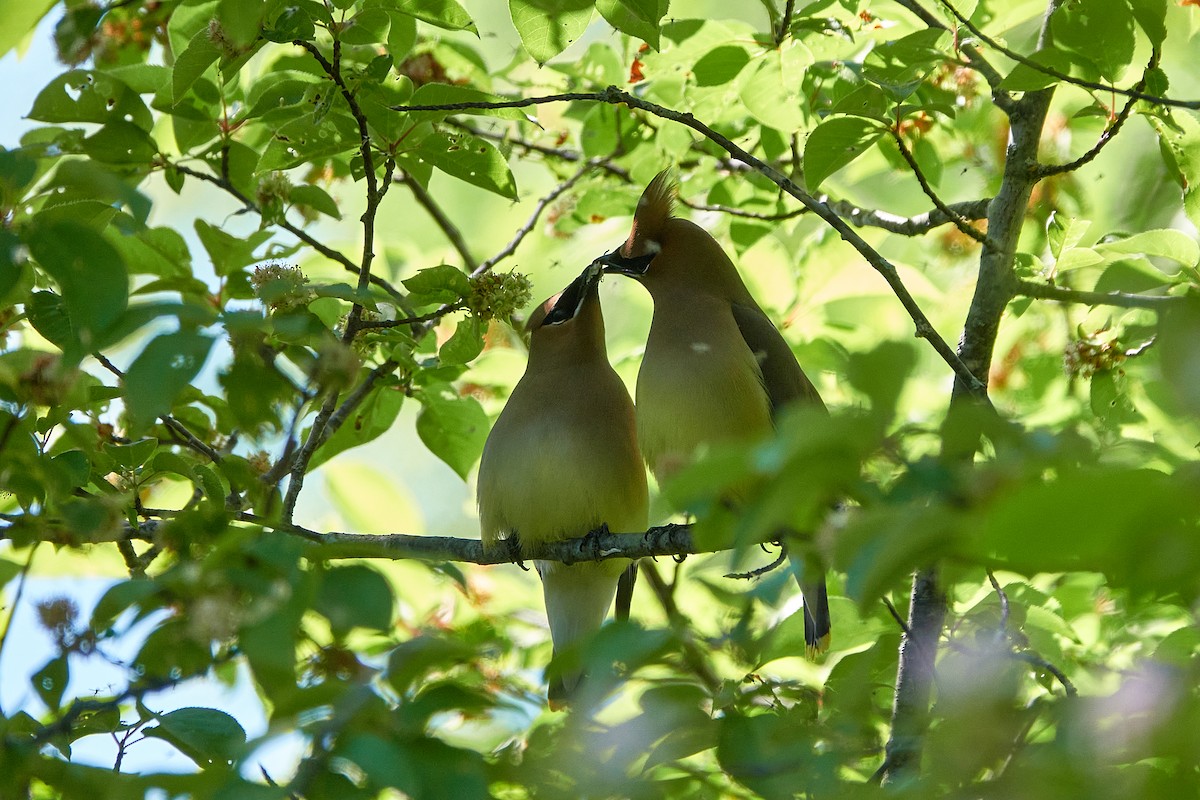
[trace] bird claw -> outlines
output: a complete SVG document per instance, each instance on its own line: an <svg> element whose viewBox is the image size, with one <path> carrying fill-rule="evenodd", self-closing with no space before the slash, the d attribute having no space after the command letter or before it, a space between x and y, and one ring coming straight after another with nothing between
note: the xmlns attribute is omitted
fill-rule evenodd
<svg viewBox="0 0 1200 800"><path fill-rule="evenodd" d="M510 560L518 566L524 571L529 571L522 558L522 548L520 542L519 535L514 533L503 540L506 548L506 553Z"/></svg>
<svg viewBox="0 0 1200 800"><path fill-rule="evenodd" d="M602 522L599 527L588 532L583 538L583 549L589 552L593 559L597 560L601 557L600 542L601 538L611 533L611 532L606 522Z"/></svg>

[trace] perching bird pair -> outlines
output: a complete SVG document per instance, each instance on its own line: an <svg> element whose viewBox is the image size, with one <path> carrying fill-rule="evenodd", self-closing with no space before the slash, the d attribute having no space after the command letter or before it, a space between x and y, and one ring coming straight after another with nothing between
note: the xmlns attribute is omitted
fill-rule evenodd
<svg viewBox="0 0 1200 800"><path fill-rule="evenodd" d="M478 497L483 541L487 547L515 536L525 545L579 537L606 524L614 532L642 531L647 525L647 490L642 457L660 483L691 462L703 445L754 440L770 431L781 408L794 401L824 407L782 336L750 295L732 262L708 233L689 221L671 216L676 186L666 171L652 181L638 202L630 235L621 247L597 259L559 295L544 302L530 318L531 343L527 367L487 440L479 470ZM549 561L537 561L555 655L601 627L629 561L612 559L569 566ZM598 288L602 273L627 275L641 282L651 294L654 312L636 389L636 413L625 387L607 360ZM805 640L810 650L822 650L829 644L830 622L824 577L804 583ZM551 703L567 701L582 676L576 671L550 683Z"/></svg>

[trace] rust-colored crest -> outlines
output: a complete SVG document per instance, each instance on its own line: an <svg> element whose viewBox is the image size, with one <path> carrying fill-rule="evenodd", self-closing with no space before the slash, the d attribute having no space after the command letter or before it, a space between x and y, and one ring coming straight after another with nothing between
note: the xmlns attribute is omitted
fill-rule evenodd
<svg viewBox="0 0 1200 800"><path fill-rule="evenodd" d="M646 241L657 241L667 220L671 218L675 199L678 192L678 186L672 169L668 168L660 172L651 182L644 191L638 202L630 235L621 249L621 254L626 257L640 256L646 254Z"/></svg>

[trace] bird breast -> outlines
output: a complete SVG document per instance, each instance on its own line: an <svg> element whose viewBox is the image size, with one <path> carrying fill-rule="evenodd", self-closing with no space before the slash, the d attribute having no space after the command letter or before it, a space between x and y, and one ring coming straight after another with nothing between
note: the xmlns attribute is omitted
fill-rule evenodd
<svg viewBox="0 0 1200 800"><path fill-rule="evenodd" d="M637 448L632 404L618 376L606 365L594 375L577 369L569 375L526 375L514 390L487 443L480 465L478 490L482 538L487 545L516 534L525 545L582 536L605 523L615 532L644 531L647 518L646 478Z"/></svg>
<svg viewBox="0 0 1200 800"><path fill-rule="evenodd" d="M756 358L745 342L728 307L709 308L676 308L660 314L657 304L637 385L637 413L639 445L652 473L661 481L694 460L698 450L706 445L749 440L767 434L772 426L769 401Z"/></svg>

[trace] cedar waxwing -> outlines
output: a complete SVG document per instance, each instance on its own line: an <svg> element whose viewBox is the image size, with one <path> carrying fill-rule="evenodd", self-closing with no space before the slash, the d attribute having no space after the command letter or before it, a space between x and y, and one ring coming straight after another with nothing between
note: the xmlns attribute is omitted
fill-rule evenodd
<svg viewBox="0 0 1200 800"><path fill-rule="evenodd" d="M712 236L692 222L671 216L676 186L667 170L651 181L637 204L631 232L623 246L599 259L605 271L635 278L649 291L653 301L653 316L636 388L638 443L652 473L661 482L692 461L701 445L745 441L768 434L780 410L790 402L804 402L825 408L816 389L804 374L788 344L750 294L735 267ZM805 642L811 655L829 647L830 621L824 575L817 580L804 579Z"/></svg>
<svg viewBox="0 0 1200 800"><path fill-rule="evenodd" d="M637 443L634 407L624 384L608 362L598 288L602 269L593 263L559 295L541 304L526 324L531 334L528 365L487 439L479 468L478 497L482 539L486 548L516 536L524 545L580 537L606 524L613 532L645 531L648 511L647 479ZM631 562L622 558L567 566L559 562L537 561L555 655L600 628L612 603L619 579ZM574 672L550 684L549 699L556 706L568 699L583 675Z"/></svg>

